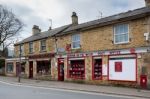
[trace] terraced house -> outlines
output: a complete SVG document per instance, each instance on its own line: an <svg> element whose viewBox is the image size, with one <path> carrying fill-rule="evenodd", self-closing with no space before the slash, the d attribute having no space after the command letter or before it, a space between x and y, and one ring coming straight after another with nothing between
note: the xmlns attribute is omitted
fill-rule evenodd
<svg viewBox="0 0 150 99"><path fill-rule="evenodd" d="M23 66L21 66L22 74L24 77L40 79L47 79L63 81L82 81L86 83L95 84L103 84L107 85L116 84L127 86L137 87L138 85L145 86L150 85L150 49L149 32L150 34L150 0L146 0L146 7L141 8L126 12L107 17L92 21L84 23L78 24L78 18L77 14L73 11L72 18L72 24L66 25L58 28L52 29L51 28L47 31L43 32L42 33L38 26L34 25L32 32L32 36L27 38L22 41L15 44L16 59L8 59L6 63L6 71L7 75L16 75L18 70L18 66L17 65L19 56L19 52L21 52ZM11 66L12 72L7 71Z"/></svg>

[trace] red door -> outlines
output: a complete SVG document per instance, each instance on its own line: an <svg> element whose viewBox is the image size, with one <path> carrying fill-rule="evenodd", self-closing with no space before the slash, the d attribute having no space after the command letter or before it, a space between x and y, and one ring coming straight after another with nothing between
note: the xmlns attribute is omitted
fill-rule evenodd
<svg viewBox="0 0 150 99"><path fill-rule="evenodd" d="M30 61L29 64L29 78L33 78L33 61Z"/></svg>
<svg viewBox="0 0 150 99"><path fill-rule="evenodd" d="M64 59L60 58L62 59L58 59L58 81L64 81Z"/></svg>

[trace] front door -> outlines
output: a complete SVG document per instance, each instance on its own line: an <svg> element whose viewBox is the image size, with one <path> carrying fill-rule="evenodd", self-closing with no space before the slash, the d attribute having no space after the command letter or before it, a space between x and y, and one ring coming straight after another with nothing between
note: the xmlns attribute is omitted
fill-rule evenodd
<svg viewBox="0 0 150 99"><path fill-rule="evenodd" d="M33 61L30 61L29 64L29 78L33 78Z"/></svg>
<svg viewBox="0 0 150 99"><path fill-rule="evenodd" d="M64 59L58 59L58 80L60 81L64 81Z"/></svg>

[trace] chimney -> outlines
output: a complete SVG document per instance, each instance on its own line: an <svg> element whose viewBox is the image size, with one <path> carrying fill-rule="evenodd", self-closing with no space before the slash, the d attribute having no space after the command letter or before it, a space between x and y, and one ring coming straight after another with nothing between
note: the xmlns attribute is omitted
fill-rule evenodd
<svg viewBox="0 0 150 99"><path fill-rule="evenodd" d="M147 8L148 7L150 6L150 0L145 0L145 4Z"/></svg>
<svg viewBox="0 0 150 99"><path fill-rule="evenodd" d="M39 27L40 26L34 25L32 29L32 33L33 35L37 34L41 32L41 28L40 30Z"/></svg>
<svg viewBox="0 0 150 99"><path fill-rule="evenodd" d="M73 25L77 25L78 23L78 17L75 11L74 13L73 11L72 16L72 23Z"/></svg>

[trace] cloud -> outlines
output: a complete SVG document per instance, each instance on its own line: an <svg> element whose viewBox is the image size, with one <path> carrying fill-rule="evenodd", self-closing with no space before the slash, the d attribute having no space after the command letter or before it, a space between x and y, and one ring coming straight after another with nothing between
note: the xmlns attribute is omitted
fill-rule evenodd
<svg viewBox="0 0 150 99"><path fill-rule="evenodd" d="M31 32L32 27L34 24L39 25L42 30L44 31L48 29L50 25L49 19L52 19L53 23L53 28L56 27L71 23L71 15L73 11L77 12L77 13L79 17L79 23L97 19L100 17L100 13L102 12L103 13L103 17L108 16L122 12L123 12L141 7L145 6L144 5L144 0L1 0L0 3L6 6L12 10L26 25L24 32L21 33L22 37L25 38L31 35L32 30Z"/></svg>

